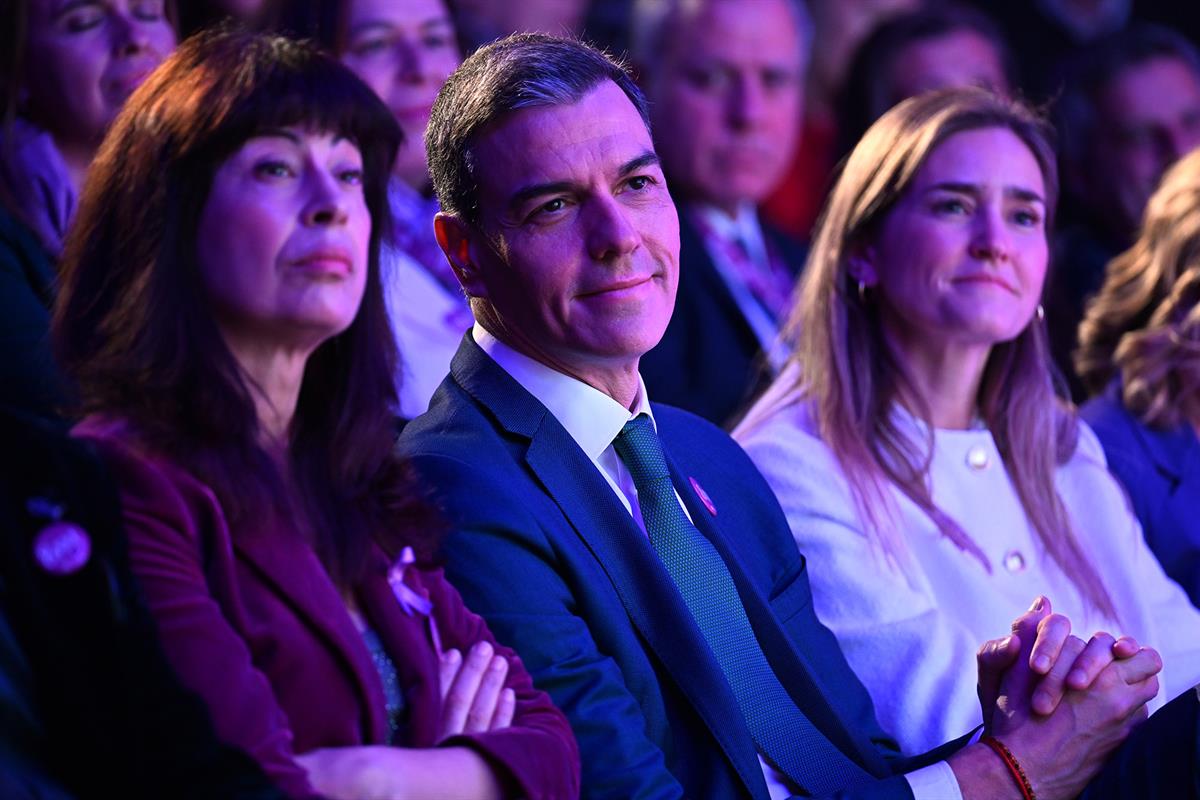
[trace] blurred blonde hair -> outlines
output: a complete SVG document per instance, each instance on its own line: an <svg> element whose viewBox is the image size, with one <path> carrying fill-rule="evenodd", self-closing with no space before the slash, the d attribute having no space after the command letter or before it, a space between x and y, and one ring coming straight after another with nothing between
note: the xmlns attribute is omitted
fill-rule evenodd
<svg viewBox="0 0 1200 800"><path fill-rule="evenodd" d="M1040 166L1045 186L1048 230L1059 187L1050 130L1040 118L1020 103L974 88L930 92L901 102L872 125L847 160L822 215L796 303L784 334L793 345L797 379L790 401L809 403L818 432L840 462L869 533L888 556L902 564L909 558L902 534L892 523L895 508L886 486L892 483L932 518L943 535L990 567L985 556L958 523L934 505L928 473L933 451L933 427L928 407L885 340L876 303L861 295L848 267L851 253L872 240L881 222L907 190L930 154L949 137L964 131L992 128L1009 129L1026 144ZM1058 399L1044 327L1033 321L1013 340L993 346L979 388L978 411L994 438L1024 508L1047 553L1098 610L1115 619L1115 609L1093 565L1077 539L1054 483L1055 468L1070 457L1077 444L1077 423L1073 410ZM923 441L914 441L911 426L893 412L900 401L924 427Z"/></svg>
<svg viewBox="0 0 1200 800"><path fill-rule="evenodd" d="M1099 393L1118 373L1122 379L1121 398L1127 408L1149 426L1172 427L1185 421L1200 422L1196 389L1200 386L1200 314L1195 306L1200 296L1200 151L1192 151L1168 170L1145 209L1140 237L1130 249L1110 261L1102 289L1090 303L1079 331L1080 347L1075 356L1076 370L1090 392Z"/></svg>

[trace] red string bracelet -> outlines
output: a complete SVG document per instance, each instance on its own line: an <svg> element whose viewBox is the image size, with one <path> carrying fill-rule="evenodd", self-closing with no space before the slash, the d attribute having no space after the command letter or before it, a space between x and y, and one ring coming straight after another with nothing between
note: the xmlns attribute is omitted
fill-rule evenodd
<svg viewBox="0 0 1200 800"><path fill-rule="evenodd" d="M1024 800L1036 800L1036 795L1030 782L1024 771L1007 746L996 738L990 735L983 735L979 741L992 749L1002 759L1012 776Z"/></svg>

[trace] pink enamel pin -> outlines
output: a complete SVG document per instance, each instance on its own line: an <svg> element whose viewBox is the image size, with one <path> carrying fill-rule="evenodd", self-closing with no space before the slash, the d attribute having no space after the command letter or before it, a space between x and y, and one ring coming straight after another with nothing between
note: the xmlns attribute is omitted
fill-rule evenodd
<svg viewBox="0 0 1200 800"><path fill-rule="evenodd" d="M83 528L70 522L55 521L43 528L35 537L33 543L33 554L38 565L51 574L66 575L79 571L89 560L91 553L91 544L89 536Z"/></svg>
<svg viewBox="0 0 1200 800"><path fill-rule="evenodd" d="M711 499L706 492L695 478L689 476L689 481L692 487L704 506L713 517L717 516L717 511L715 506Z"/></svg>

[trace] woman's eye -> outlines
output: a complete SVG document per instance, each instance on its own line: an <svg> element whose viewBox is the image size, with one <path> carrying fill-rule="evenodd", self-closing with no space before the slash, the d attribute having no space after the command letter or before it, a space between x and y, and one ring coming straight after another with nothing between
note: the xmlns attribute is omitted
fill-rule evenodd
<svg viewBox="0 0 1200 800"><path fill-rule="evenodd" d="M368 55L380 53L388 48L390 42L385 38L377 37L360 40L350 47L350 52L356 55Z"/></svg>
<svg viewBox="0 0 1200 800"><path fill-rule="evenodd" d="M68 15L64 20L64 25L67 31L71 33L77 33L92 29L98 26L103 20L103 14L98 8L83 8L74 13Z"/></svg>
<svg viewBox="0 0 1200 800"><path fill-rule="evenodd" d="M134 8L134 16L141 21L153 22L162 19L164 15L163 7L163 3L158 0L154 0L149 2L142 2L137 4Z"/></svg>
<svg viewBox="0 0 1200 800"><path fill-rule="evenodd" d="M967 205L963 200L957 199L945 199L934 203L934 211L939 214L948 215L958 215L967 213L969 209Z"/></svg>
<svg viewBox="0 0 1200 800"><path fill-rule="evenodd" d="M1029 210L1018 210L1013 214L1013 218L1016 223L1024 227L1037 227L1041 221L1041 217L1037 212Z"/></svg>
<svg viewBox="0 0 1200 800"><path fill-rule="evenodd" d="M280 161L266 161L257 164L254 170L255 174L261 177L268 178L283 178L288 177L294 174L290 166L284 162Z"/></svg>
<svg viewBox="0 0 1200 800"><path fill-rule="evenodd" d="M342 169L339 173L339 178L344 184L357 186L362 185L364 174L361 168Z"/></svg>

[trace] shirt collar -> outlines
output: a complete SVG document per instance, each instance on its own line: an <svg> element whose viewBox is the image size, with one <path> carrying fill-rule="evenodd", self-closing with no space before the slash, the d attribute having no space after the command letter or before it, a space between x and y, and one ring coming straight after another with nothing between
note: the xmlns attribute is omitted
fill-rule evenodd
<svg viewBox="0 0 1200 800"><path fill-rule="evenodd" d="M734 216L730 216L722 210L710 205L700 204L695 206L695 213L699 215L715 234L729 241L741 240L749 248L753 250L761 249L764 241L761 225L755 207L752 203L745 202L738 205Z"/></svg>
<svg viewBox="0 0 1200 800"><path fill-rule="evenodd" d="M474 340L483 351L548 409L589 458L594 461L608 448L627 422L643 412L654 422L644 383L639 373L638 389L632 412L603 392L573 377L558 371L509 347L477 324L471 329Z"/></svg>

